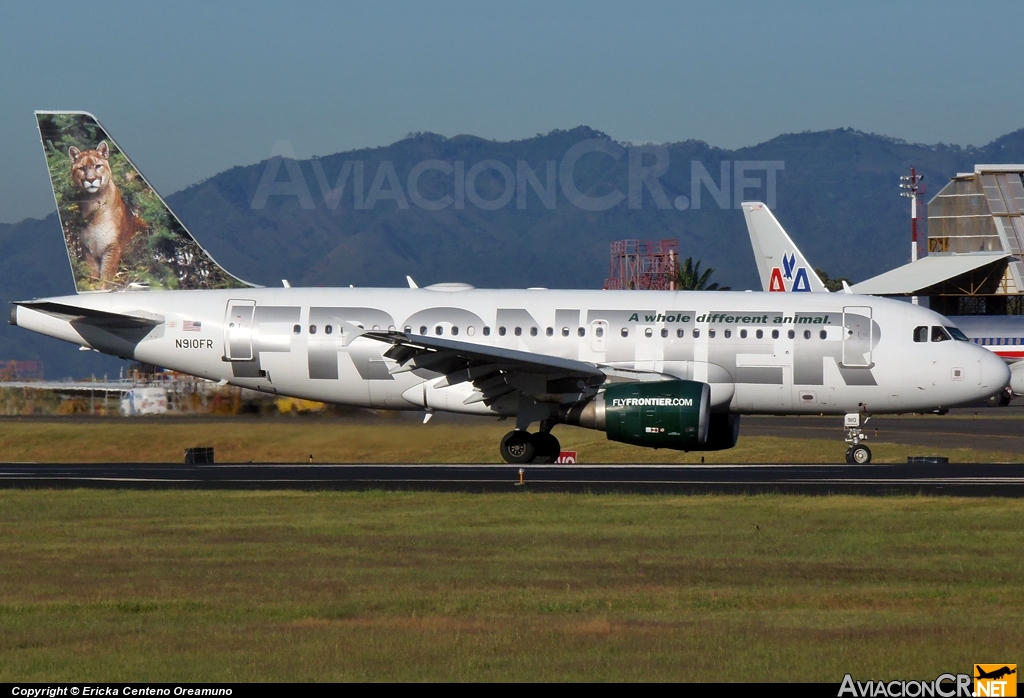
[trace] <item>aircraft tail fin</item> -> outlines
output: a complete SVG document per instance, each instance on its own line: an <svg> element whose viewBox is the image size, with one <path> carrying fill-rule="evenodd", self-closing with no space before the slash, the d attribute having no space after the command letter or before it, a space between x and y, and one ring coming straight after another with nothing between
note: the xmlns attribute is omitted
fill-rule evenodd
<svg viewBox="0 0 1024 698"><path fill-rule="evenodd" d="M812 267L766 205L760 202L743 202L742 206L762 286L763 291L828 292Z"/></svg>
<svg viewBox="0 0 1024 698"><path fill-rule="evenodd" d="M241 288L252 286L228 273L204 250L95 118L86 112L39 112L36 117L77 292L146 288L151 290Z"/></svg>

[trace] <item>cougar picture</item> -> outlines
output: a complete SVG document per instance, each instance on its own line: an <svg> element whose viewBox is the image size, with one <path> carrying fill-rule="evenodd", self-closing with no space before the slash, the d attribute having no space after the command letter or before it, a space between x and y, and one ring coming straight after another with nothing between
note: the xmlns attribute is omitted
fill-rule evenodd
<svg viewBox="0 0 1024 698"><path fill-rule="evenodd" d="M109 148L105 140L93 150L82 151L73 145L67 151L72 161L72 181L80 207L83 224L78 232L80 244L92 276L106 283L113 280L124 252L135 234L145 223L128 209L113 178L109 161Z"/></svg>

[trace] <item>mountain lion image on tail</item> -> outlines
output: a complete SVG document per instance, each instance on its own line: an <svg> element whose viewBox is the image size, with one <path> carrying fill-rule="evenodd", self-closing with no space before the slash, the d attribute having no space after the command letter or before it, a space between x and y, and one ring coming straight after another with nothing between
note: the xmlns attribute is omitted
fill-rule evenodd
<svg viewBox="0 0 1024 698"><path fill-rule="evenodd" d="M136 232L146 224L128 209L118 188L114 182L109 163L109 146L102 140L94 150L81 151L78 147L70 146L68 152L71 159L72 182L77 193L83 225L79 232L80 243L92 276L104 283L112 282L122 257Z"/></svg>
<svg viewBox="0 0 1024 698"><path fill-rule="evenodd" d="M77 292L146 290L190 290L224 288L244 288L251 285L225 271L196 240L95 117L85 112L57 111L37 111L36 118Z"/></svg>

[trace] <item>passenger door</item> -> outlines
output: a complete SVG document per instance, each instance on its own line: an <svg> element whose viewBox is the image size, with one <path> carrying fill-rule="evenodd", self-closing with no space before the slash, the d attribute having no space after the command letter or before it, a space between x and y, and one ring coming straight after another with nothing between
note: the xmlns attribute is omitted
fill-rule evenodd
<svg viewBox="0 0 1024 698"><path fill-rule="evenodd" d="M873 333L872 308L865 306L845 306L843 312L842 363L844 367L869 367L873 365L872 360Z"/></svg>
<svg viewBox="0 0 1024 698"><path fill-rule="evenodd" d="M253 349L252 338L254 313L256 302L252 300L244 300L234 299L228 301L224 325L225 337L225 353L224 358L229 361L249 361L253 359Z"/></svg>

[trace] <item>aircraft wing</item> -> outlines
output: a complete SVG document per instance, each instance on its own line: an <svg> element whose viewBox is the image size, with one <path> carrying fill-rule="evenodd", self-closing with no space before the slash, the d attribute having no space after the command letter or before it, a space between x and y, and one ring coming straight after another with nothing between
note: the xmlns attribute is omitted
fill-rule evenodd
<svg viewBox="0 0 1024 698"><path fill-rule="evenodd" d="M471 381L478 392L467 402L483 401L488 404L510 393L518 391L545 402L574 402L584 395L592 395L609 375L593 363L512 349L481 345L436 337L395 332L366 331L359 336L393 345L383 355L399 364L391 370L392 374L422 369L445 375L444 381L438 387Z"/></svg>

